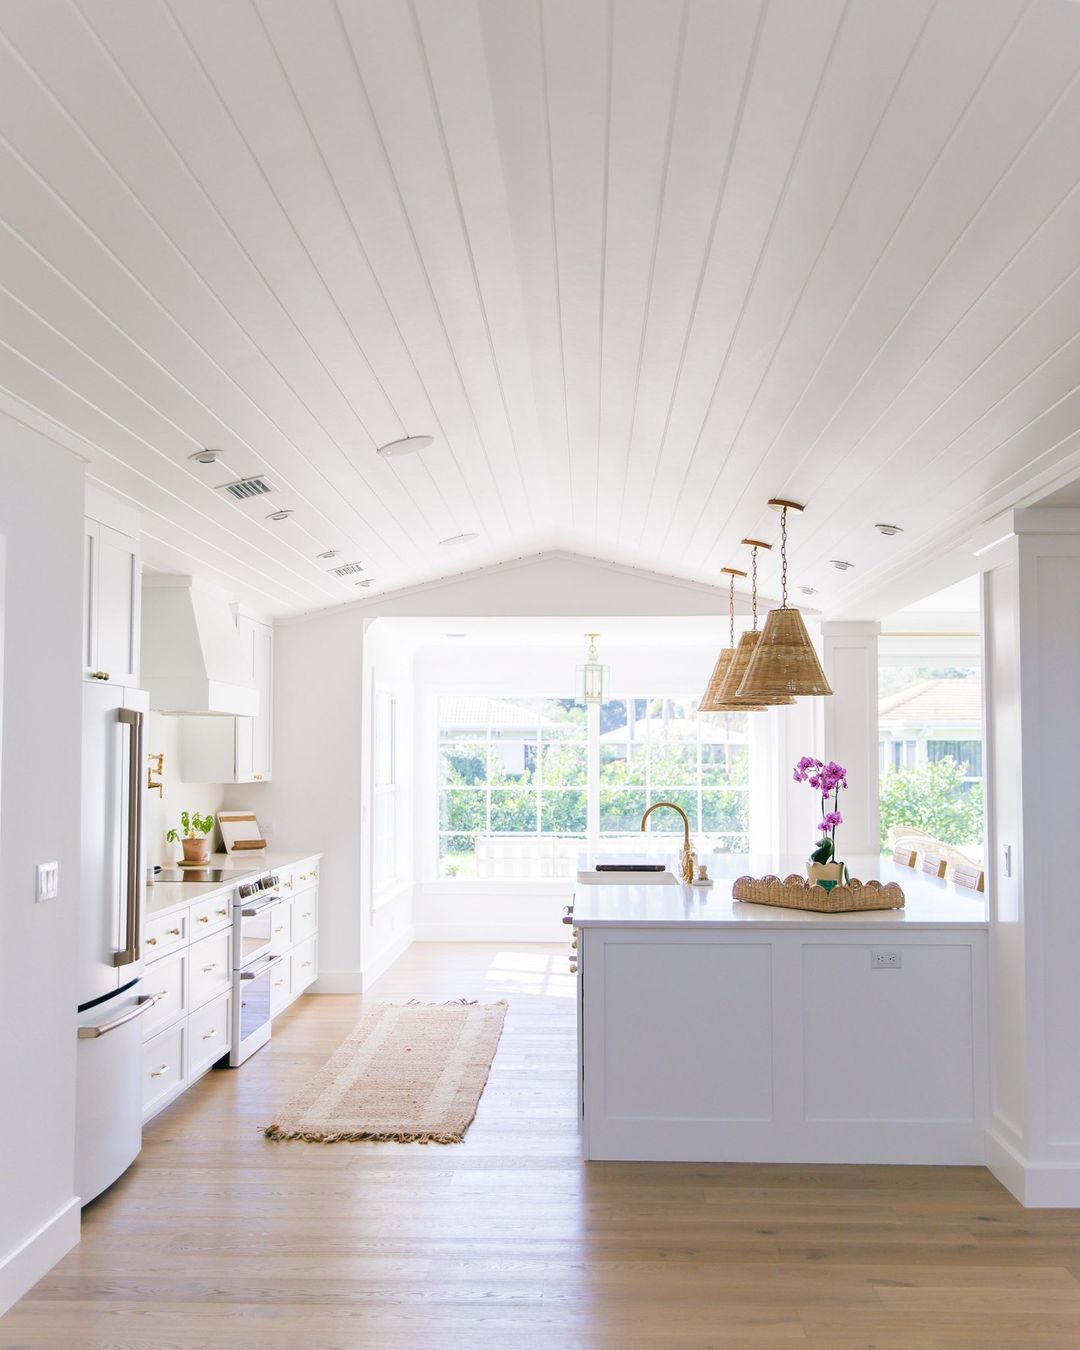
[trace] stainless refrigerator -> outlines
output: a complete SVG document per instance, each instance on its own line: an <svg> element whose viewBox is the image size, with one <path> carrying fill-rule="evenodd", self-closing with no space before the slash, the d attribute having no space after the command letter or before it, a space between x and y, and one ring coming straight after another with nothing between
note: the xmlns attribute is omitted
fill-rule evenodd
<svg viewBox="0 0 1080 1350"><path fill-rule="evenodd" d="M150 697L143 691L89 681L84 686L83 712L81 892L77 1011L77 1096L75 1186L83 1205L99 1194L129 1167L141 1148L142 1017L155 1001L143 992L140 944L144 894L142 806L143 728Z"/></svg>

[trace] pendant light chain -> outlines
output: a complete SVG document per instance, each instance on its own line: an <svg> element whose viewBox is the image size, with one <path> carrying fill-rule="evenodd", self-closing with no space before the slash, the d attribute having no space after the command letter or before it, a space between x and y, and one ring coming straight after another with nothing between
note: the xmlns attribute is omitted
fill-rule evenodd
<svg viewBox="0 0 1080 1350"><path fill-rule="evenodd" d="M756 544L752 549L752 631L757 632L757 557L758 549Z"/></svg>
<svg viewBox="0 0 1080 1350"><path fill-rule="evenodd" d="M735 609L734 600L735 580L734 573L729 577L729 647L733 649L735 645L734 632L734 625Z"/></svg>
<svg viewBox="0 0 1080 1350"><path fill-rule="evenodd" d="M781 608L787 610L787 506L783 506L781 513L781 549L782 571L781 579L782 583L782 599Z"/></svg>

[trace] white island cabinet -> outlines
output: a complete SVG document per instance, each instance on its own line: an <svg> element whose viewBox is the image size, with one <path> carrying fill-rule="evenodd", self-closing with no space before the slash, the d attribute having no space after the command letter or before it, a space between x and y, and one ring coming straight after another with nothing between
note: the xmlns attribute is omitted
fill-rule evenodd
<svg viewBox="0 0 1080 1350"><path fill-rule="evenodd" d="M575 892L573 962L579 973L579 1042L582 1120L587 1158L599 1160L974 1164L984 1162L987 1109L986 924L983 897L879 859L855 860L856 876L899 880L908 898L904 910L825 915L732 901L731 876L795 868L752 867L743 859L723 860L726 873L713 887L580 885Z"/></svg>

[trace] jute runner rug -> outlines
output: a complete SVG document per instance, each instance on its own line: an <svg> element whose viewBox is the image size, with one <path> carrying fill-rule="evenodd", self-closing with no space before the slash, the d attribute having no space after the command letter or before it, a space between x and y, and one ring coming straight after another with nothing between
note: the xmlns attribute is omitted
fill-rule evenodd
<svg viewBox="0 0 1080 1350"><path fill-rule="evenodd" d="M300 1091L264 1130L268 1138L323 1142L375 1140L448 1144L461 1141L474 1116L499 1042L507 1004L459 1002L446 1004L374 1004L365 1009L358 1024L308 1085Z"/></svg>

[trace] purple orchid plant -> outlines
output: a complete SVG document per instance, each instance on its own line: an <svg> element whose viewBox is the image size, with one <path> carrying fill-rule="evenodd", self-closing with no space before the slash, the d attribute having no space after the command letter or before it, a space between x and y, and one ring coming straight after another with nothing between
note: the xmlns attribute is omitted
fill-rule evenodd
<svg viewBox="0 0 1080 1350"><path fill-rule="evenodd" d="M822 836L817 847L810 855L810 861L824 864L835 860L835 829L844 822L839 809L839 791L848 787L847 772L845 768L834 761L825 762L805 755L798 762L793 771L793 779L797 782L805 782L820 795L823 814L817 828Z"/></svg>

